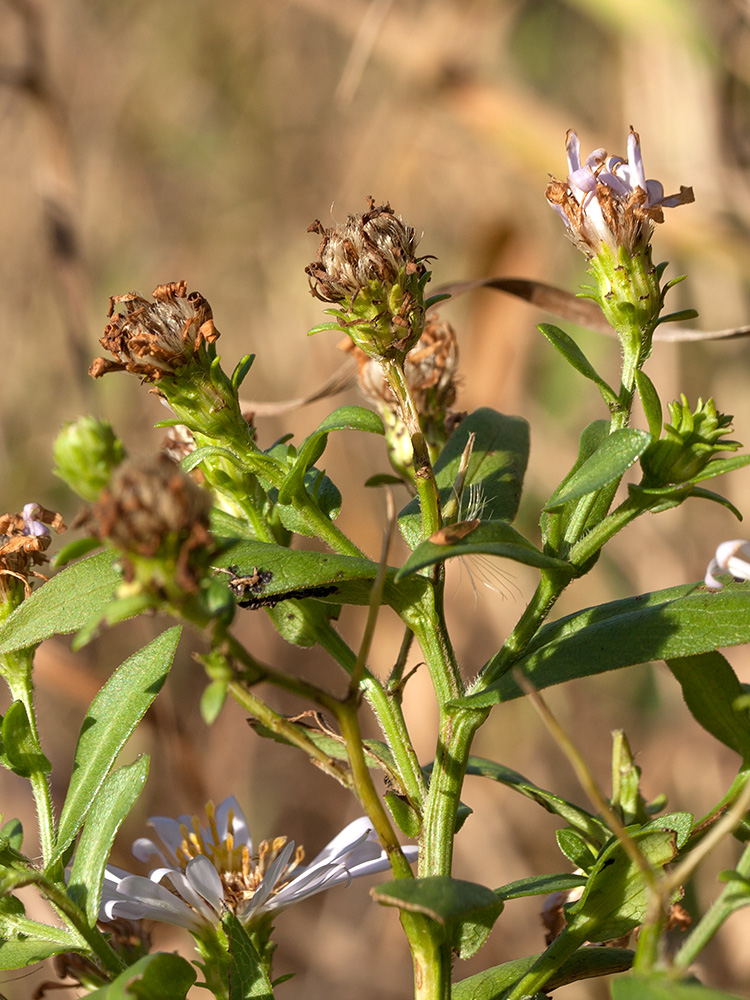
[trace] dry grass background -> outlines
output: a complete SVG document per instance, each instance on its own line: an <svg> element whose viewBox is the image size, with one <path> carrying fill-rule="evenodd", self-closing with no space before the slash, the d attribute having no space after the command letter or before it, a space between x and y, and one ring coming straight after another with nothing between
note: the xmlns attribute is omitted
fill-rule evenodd
<svg viewBox="0 0 750 1000"><path fill-rule="evenodd" d="M622 154L631 122L641 133L647 172L671 190L692 183L697 204L675 211L656 235L656 256L690 277L674 294L673 307L697 306L706 330L748 322L750 195L750 3L740 0L362 0L0 0L0 334L3 352L0 439L0 508L15 510L31 498L74 516L76 501L49 473L52 441L61 423L86 410L110 418L134 454L157 447L160 406L131 378L113 375L94 385L84 375L104 323L108 296L183 278L211 301L228 367L249 350L259 355L245 388L256 400L279 400L311 391L340 365L335 335L304 336L322 316L302 273L317 247L305 228L316 216L328 224L364 207L366 195L387 200L424 235L421 249L435 255L435 283L492 275L536 278L574 290L583 277L583 263L542 198L548 173L564 174L564 131L575 126L586 151L600 144ZM115 862L129 865L128 845L149 814L191 812L234 792L244 805L256 838L284 831L314 853L358 811L356 805L295 753L260 741L233 705L207 730L195 707L204 683L185 637L167 689L125 752L154 754L148 787L118 839ZM463 410L486 404L531 420L532 450L521 522L533 534L538 507L571 462L579 428L602 412L596 392L571 376L534 328L544 315L487 290L467 296L442 309L460 333ZM737 763L693 724L671 679L656 664L551 692L549 702L578 739L599 781L608 786L610 730L624 727L638 755L648 795L666 791L672 808L704 812L728 784ZM363 883L305 902L279 919L277 973L298 973L278 994L328 1000L410 995L410 964L395 914L370 904ZM717 542L739 533L728 511L696 501L689 508L640 521L560 604L559 614L600 601L698 579ZM532 803L470 778L464 799L476 810L457 839L455 874L493 886L532 873L566 867L554 844L555 821ZM103 678L163 623L141 621L115 629L73 658L63 640L44 644L37 659L39 710L58 803L64 794L80 717ZM747 342L659 346L648 369L664 397L714 395L721 409L735 413L736 437L750 442ZM466 575L452 570L450 621L465 672L473 673L506 635L534 586L533 574L512 566L508 593L474 592ZM526 705L500 707L481 733L475 749L583 802L567 764ZM378 552L384 519L383 496L360 485L387 464L381 442L335 434L326 456L328 473L345 491L342 524L370 554ZM456 972L460 975L542 948L537 902L510 904L478 958ZM748 919L740 912L704 957L709 980L750 998ZM239 628L257 655L301 673L336 674L321 653L299 651L277 640L262 613L245 612ZM406 708L423 760L431 756L436 711L424 676L407 687ZM260 420L260 441L268 444L287 430L301 436L326 414L326 402L280 419ZM23 786L4 771L0 781L1 812L22 817L32 842L34 823ZM400 638L394 621L383 614L372 665L387 671ZM48 970L3 974L0 991L11 1000L29 997ZM610 373L617 369L614 343L579 330L582 347ZM730 847L706 866L694 909L716 894L715 872L735 857ZM746 508L747 471L719 485L740 508ZM607 996L603 982L568 987L569 1000ZM156 927L159 948L191 950L181 935ZM341 627L355 643L363 618L347 610ZM750 661L741 649L730 654L743 679L750 680Z"/></svg>

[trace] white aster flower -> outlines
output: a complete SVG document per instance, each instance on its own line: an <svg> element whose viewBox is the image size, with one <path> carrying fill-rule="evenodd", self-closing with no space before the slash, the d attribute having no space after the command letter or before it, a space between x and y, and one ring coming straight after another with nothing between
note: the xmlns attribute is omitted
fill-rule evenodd
<svg viewBox="0 0 750 1000"><path fill-rule="evenodd" d="M215 810L211 803L207 806L208 830L200 825L196 817L182 816L178 820L153 816L149 821L162 845L148 838L139 838L133 845L133 855L143 862L155 856L163 862L146 877L134 875L108 865L105 875L100 912L103 921L117 918L161 920L199 933L206 925L215 926L227 910L233 912L245 925L323 890L389 868L388 860L366 817L352 821L308 864L304 864L304 851L283 837L261 843L255 851L243 812L234 797L228 797ZM404 852L411 861L416 855L416 847L405 847Z"/></svg>
<svg viewBox="0 0 750 1000"><path fill-rule="evenodd" d="M674 207L694 201L692 188L682 186L678 194L665 197L662 184L658 180L646 179L638 134L631 128L627 141L628 159L609 155L603 148L595 149L582 164L578 136L571 130L565 135L569 173L566 181L552 179L546 191L546 198L565 222L571 239L589 257L599 252L603 244L616 251L621 246L631 255L648 245L655 223L663 222L663 207Z"/></svg>
<svg viewBox="0 0 750 1000"><path fill-rule="evenodd" d="M717 590L722 589L723 585L716 577L717 573L723 572L731 574L737 580L750 580L750 540L735 539L721 543L717 548L715 555L709 565L705 575L705 583L710 589Z"/></svg>

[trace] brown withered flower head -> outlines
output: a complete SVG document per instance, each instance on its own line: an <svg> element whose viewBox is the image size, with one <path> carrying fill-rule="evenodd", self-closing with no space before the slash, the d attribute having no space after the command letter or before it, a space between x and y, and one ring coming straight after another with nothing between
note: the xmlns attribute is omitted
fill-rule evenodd
<svg viewBox="0 0 750 1000"><path fill-rule="evenodd" d="M99 343L113 354L115 361L101 357L94 361L89 370L91 377L98 378L112 371L127 371L147 379L156 380L173 374L196 356L202 343L213 343L220 336L214 325L210 305L199 292L188 293L185 280L158 286L153 293L153 302L134 292L110 298L109 316L110 320ZM115 306L123 306L125 311L115 314Z"/></svg>
<svg viewBox="0 0 750 1000"><path fill-rule="evenodd" d="M431 459L435 461L462 415L452 411L457 392L458 347L455 331L449 323L432 313L428 318L418 344L407 353L404 364L404 373L413 397ZM340 345L342 349L352 354L358 366L358 379L361 391L375 405L383 420L391 463L396 471L410 481L413 473L413 451L409 432L401 417L399 404L384 376L381 364L347 339Z"/></svg>
<svg viewBox="0 0 750 1000"><path fill-rule="evenodd" d="M317 259L306 268L312 294L321 300L341 307L330 311L338 317L339 324L365 353L376 358L395 352L406 352L419 339L424 323L423 290L429 276L423 258L416 258L417 237L414 229L403 222L388 203L378 207L372 198L368 198L368 210L362 215L350 216L344 224L326 229L318 219L307 230L321 235Z"/></svg>
<svg viewBox="0 0 750 1000"><path fill-rule="evenodd" d="M429 412L446 412L456 400L457 385L458 348L455 330L449 323L434 314L429 316L419 341L406 355L404 367L405 376L420 415ZM377 404L383 403L391 407L397 407L397 401L383 374L382 367L347 339L340 344L341 349L352 354L357 364L359 384L364 395Z"/></svg>
<svg viewBox="0 0 750 1000"><path fill-rule="evenodd" d="M201 559L195 559L199 551L207 552L213 543L208 530L211 495L199 486L166 455L162 453L154 458L137 461L126 461L116 470L108 487L88 513L86 523L96 536L124 552L123 572L126 583L138 580L147 585L159 581L148 578L156 570L150 561L160 561L164 566L165 578L173 576L175 582L184 592L192 593L197 590Z"/></svg>
<svg viewBox="0 0 750 1000"><path fill-rule="evenodd" d="M25 597L29 595L31 588L29 575L45 580L45 576L33 568L48 561L45 552L51 541L48 525L58 533L65 531L66 527L60 514L49 510L36 503L27 503L20 514L0 514L0 601L6 602L13 588L12 581L16 580L23 584Z"/></svg>

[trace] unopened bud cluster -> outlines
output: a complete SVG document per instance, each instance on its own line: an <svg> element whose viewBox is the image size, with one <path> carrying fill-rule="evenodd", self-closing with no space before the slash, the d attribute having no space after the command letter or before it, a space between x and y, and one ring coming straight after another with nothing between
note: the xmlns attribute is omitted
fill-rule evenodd
<svg viewBox="0 0 750 1000"><path fill-rule="evenodd" d="M378 207L370 198L368 211L359 216L350 216L343 225L327 229L317 220L308 228L322 237L316 260L306 268L312 294L321 300L338 306L329 311L356 345L372 358L401 357L419 341L424 325L424 287L430 276L421 258L416 257L417 238L414 229L406 225L388 204Z"/></svg>
<svg viewBox="0 0 750 1000"><path fill-rule="evenodd" d="M643 485L652 487L689 482L707 466L719 451L735 451L741 447L739 442L724 439L732 430L732 416L718 413L712 398L705 403L699 398L696 410L692 412L687 399L683 393L679 399L668 405L671 421L664 426L664 437L652 443L640 459L643 472Z"/></svg>
<svg viewBox="0 0 750 1000"><path fill-rule="evenodd" d="M82 417L77 420L66 424L60 432L54 444L53 452L56 464L54 471L61 478L81 497L90 502L94 502L109 483L113 472L127 456L123 443L116 435L108 422L91 417Z"/></svg>

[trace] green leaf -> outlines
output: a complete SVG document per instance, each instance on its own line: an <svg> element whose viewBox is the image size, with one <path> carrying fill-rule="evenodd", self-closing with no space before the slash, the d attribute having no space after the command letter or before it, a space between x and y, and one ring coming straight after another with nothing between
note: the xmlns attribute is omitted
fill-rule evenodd
<svg viewBox="0 0 750 1000"><path fill-rule="evenodd" d="M561 492L587 460L599 449L610 433L610 422L606 420L597 420L585 427L580 436L578 454L575 462L571 469L555 492ZM548 511L543 511L540 520L540 524L545 545L554 552L560 552L569 522L575 511L575 505Z"/></svg>
<svg viewBox="0 0 750 1000"><path fill-rule="evenodd" d="M577 981L598 976L611 975L627 970L631 967L634 955L632 950L610 947L587 947L579 950L559 967L545 985L545 993ZM501 1000L502 996L529 971L540 956L532 955L485 970L452 985L452 1000Z"/></svg>
<svg viewBox="0 0 750 1000"><path fill-rule="evenodd" d="M719 651L711 651L696 656L667 659L667 665L681 686L684 700L692 715L703 728L718 740L738 753L746 766L750 762L750 720L746 709L737 709L734 704L744 693L744 689L730 664Z"/></svg>
<svg viewBox="0 0 750 1000"><path fill-rule="evenodd" d="M651 898L651 889L637 864L629 857L621 843L614 839L601 851L592 870L580 900L568 906L566 913L568 924L565 933L584 940L601 941L622 937L644 922ZM677 832L667 829L648 829L634 830L630 829L630 837L652 870L660 870L677 856Z"/></svg>
<svg viewBox="0 0 750 1000"><path fill-rule="evenodd" d="M325 451L329 432L336 430L350 429L379 434L384 434L382 421L373 411L357 406L345 406L334 411L321 423L317 430L304 441L299 450L297 458L291 470L287 475L279 490L278 499L279 504L286 505L292 504L305 488L305 476Z"/></svg>
<svg viewBox="0 0 750 1000"><path fill-rule="evenodd" d="M184 472L189 473L205 462L210 466L220 462L228 462L243 473L257 476L267 481L275 481L280 471L280 466L276 461L262 452L248 449L241 457L228 449L214 445L208 445L198 448L184 457L180 462L180 466Z"/></svg>
<svg viewBox="0 0 750 1000"><path fill-rule="evenodd" d="M599 447L555 492L546 505L545 511L565 505L571 501L594 492L619 479L641 456L653 439L649 433L632 428L624 428L607 435Z"/></svg>
<svg viewBox="0 0 750 1000"><path fill-rule="evenodd" d="M109 775L99 789L91 805L75 855L68 885L69 895L85 912L90 926L94 926L98 918L104 872L111 848L117 831L138 797L148 776L149 756L143 756L130 765L119 769Z"/></svg>
<svg viewBox="0 0 750 1000"><path fill-rule="evenodd" d="M60 858L83 824L91 804L123 746L159 692L168 674L181 631L181 627L172 627L122 664L112 675L91 704L82 725L75 754L74 770L60 819L57 840L51 863Z"/></svg>
<svg viewBox="0 0 750 1000"><path fill-rule="evenodd" d="M553 346L562 354L575 370L597 385L607 405L616 405L618 401L617 394L599 375L575 341L561 329L551 324L541 323L538 328Z"/></svg>
<svg viewBox="0 0 750 1000"><path fill-rule="evenodd" d="M708 988L695 981L687 982L662 974L654 973L650 976L635 975L619 978L612 983L612 1000L740 1000L734 995Z"/></svg>
<svg viewBox="0 0 750 1000"><path fill-rule="evenodd" d="M216 566L239 566L239 575L260 574L260 581L243 599L242 605L255 609L262 607L274 607L282 601L311 597L335 604L368 604L370 597L370 591L378 570L378 565L368 559L300 549L291 550L270 543L239 541L230 552L223 554L216 559ZM397 571L389 567L384 590L384 602L398 611L412 606L430 585L425 578L416 576L396 584L394 580Z"/></svg>
<svg viewBox="0 0 750 1000"><path fill-rule="evenodd" d="M451 497L461 459L471 433L476 435L471 458L465 480L465 496L473 483L479 488L482 507L481 516L489 520L513 521L518 509L529 452L529 431L527 422L521 418L506 416L488 408L480 408L465 418L451 436L435 464L435 474L443 507ZM415 498L399 513L399 527L406 542L412 550L422 540L422 528L419 501ZM463 509L459 516L464 519L470 513Z"/></svg>
<svg viewBox="0 0 750 1000"><path fill-rule="evenodd" d="M51 764L41 750L37 738L31 728L26 708L22 701L18 700L11 704L2 720L2 750L0 754L0 763L14 773L25 778L47 774L51 771Z"/></svg>
<svg viewBox="0 0 750 1000"><path fill-rule="evenodd" d="M22 913L10 913L6 911L0 913L0 970L5 971L16 969L41 961L53 955L69 952L89 950L85 941L71 930L44 924L25 917Z"/></svg>
<svg viewBox="0 0 750 1000"><path fill-rule="evenodd" d="M516 771L494 762L477 756L469 756L466 774L486 777L512 788L539 804L550 813L561 816L574 828L585 835L588 839L601 846L610 838L611 832L601 821L587 811L536 785Z"/></svg>
<svg viewBox="0 0 750 1000"><path fill-rule="evenodd" d="M229 957L228 983L229 987L228 1000L273 1000L273 989L265 968L259 955L242 923L230 911L222 919L222 925L227 936Z"/></svg>
<svg viewBox="0 0 750 1000"><path fill-rule="evenodd" d="M421 833L422 821L420 815L405 796L391 791L386 791L384 798L394 820L403 834L411 839L417 839Z"/></svg>
<svg viewBox="0 0 750 1000"><path fill-rule="evenodd" d="M308 598L303 600L286 600L268 611L278 633L288 642L299 647L308 648L319 643L322 636L329 634L330 620L338 617L340 606Z"/></svg>
<svg viewBox="0 0 750 1000"><path fill-rule="evenodd" d="M683 657L713 651L718 648L750 642L750 588L744 583L727 584L721 592L711 592L700 584L691 584L617 601L583 610L543 627L529 646L526 654L516 665L538 690L570 680L650 661ZM507 674L484 690L454 703L478 708L524 696L512 674Z"/></svg>
<svg viewBox="0 0 750 1000"><path fill-rule="evenodd" d="M89 1000L185 1000L189 990L196 980L196 974L193 967L187 960L176 954L166 953L154 953L145 956L134 963L109 984L88 994Z"/></svg>
<svg viewBox="0 0 750 1000"><path fill-rule="evenodd" d="M661 436L663 421L663 413L660 399L657 391L649 377L640 368L635 374L636 385L648 424L650 432L655 442Z"/></svg>
<svg viewBox="0 0 750 1000"><path fill-rule="evenodd" d="M589 841L576 830L569 828L564 828L556 831L556 839L559 849L575 868L580 868L588 873L596 859L596 852Z"/></svg>
<svg viewBox="0 0 750 1000"><path fill-rule="evenodd" d="M738 455L729 458L713 459L696 475L689 481L692 483L697 483L744 467L750 464L750 454Z"/></svg>
<svg viewBox="0 0 750 1000"><path fill-rule="evenodd" d="M109 551L99 553L67 567L38 589L14 611L0 628L0 654L35 645L55 634L65 634L77 631L93 618L100 616L121 580L120 572L114 567L115 555Z"/></svg>
<svg viewBox="0 0 750 1000"><path fill-rule="evenodd" d="M423 914L445 929L446 938L462 959L471 957L482 945L503 908L503 901L487 887L474 883L443 876L432 876L424 878L397 880L378 886L371 890L372 897L382 905L394 906L409 912Z"/></svg>
<svg viewBox="0 0 750 1000"><path fill-rule="evenodd" d="M496 896L505 901L535 895L545 895L558 892L564 892L585 885L587 880L586 876L566 873L560 874L547 874L536 876L532 876L509 883L494 890Z"/></svg>
<svg viewBox="0 0 750 1000"><path fill-rule="evenodd" d="M501 557L540 568L573 572L570 564L541 552L506 521L491 520L482 522L468 534L447 544L440 544L429 539L418 545L396 575L397 582L421 569L451 557L474 554L483 554Z"/></svg>

